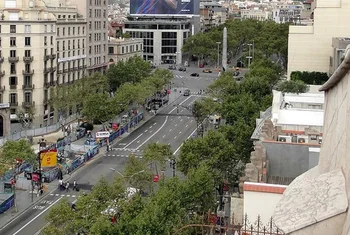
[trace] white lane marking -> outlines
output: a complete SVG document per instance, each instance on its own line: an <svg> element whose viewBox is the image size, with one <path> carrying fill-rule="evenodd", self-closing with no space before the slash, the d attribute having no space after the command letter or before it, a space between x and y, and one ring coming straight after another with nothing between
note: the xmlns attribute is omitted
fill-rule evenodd
<svg viewBox="0 0 350 235"><path fill-rule="evenodd" d="M158 141L155 143L158 144L160 142Z"/></svg>
<svg viewBox="0 0 350 235"><path fill-rule="evenodd" d="M77 195L72 195L73 198L77 197L75 196Z"/></svg>
<svg viewBox="0 0 350 235"><path fill-rule="evenodd" d="M139 140L135 143L140 143L140 140Z"/></svg>
<svg viewBox="0 0 350 235"><path fill-rule="evenodd" d="M183 133L181 132L180 130L179 134Z"/></svg>
<svg viewBox="0 0 350 235"><path fill-rule="evenodd" d="M193 120L189 121L192 122L193 122Z"/></svg>
<svg viewBox="0 0 350 235"><path fill-rule="evenodd" d="M134 142L144 134L142 133L137 137L124 147L124 150L126 148Z"/></svg>
<svg viewBox="0 0 350 235"><path fill-rule="evenodd" d="M173 138L176 139L178 137L176 136Z"/></svg>
<svg viewBox="0 0 350 235"><path fill-rule="evenodd" d="M128 144L125 143L119 143L119 145L124 146Z"/></svg>
<svg viewBox="0 0 350 235"><path fill-rule="evenodd" d="M153 126L154 126L158 123L154 123Z"/></svg>
<svg viewBox="0 0 350 235"><path fill-rule="evenodd" d="M166 118L161 127L155 132L150 136L142 143L136 148L135 149L137 150L141 147L155 135L164 127L168 120L168 116L166 116Z"/></svg>
<svg viewBox="0 0 350 235"><path fill-rule="evenodd" d="M181 112L185 111L183 110L179 111Z"/></svg>
<svg viewBox="0 0 350 235"><path fill-rule="evenodd" d="M181 148L183 144L183 143L174 151L173 155L176 155L177 153ZM186 141L187 140L196 132L197 128L187 137Z"/></svg>
<svg viewBox="0 0 350 235"><path fill-rule="evenodd" d="M179 124L175 124L175 128L177 125Z"/></svg>
<svg viewBox="0 0 350 235"><path fill-rule="evenodd" d="M166 134L165 136L164 134L162 138L165 138Z"/></svg>
<svg viewBox="0 0 350 235"><path fill-rule="evenodd" d="M151 129L149 133L152 133L153 131Z"/></svg>
<svg viewBox="0 0 350 235"><path fill-rule="evenodd" d="M53 196L55 194L52 193L49 195Z"/></svg>
<svg viewBox="0 0 350 235"><path fill-rule="evenodd" d="M147 129L143 132L145 133L149 130Z"/></svg>
<svg viewBox="0 0 350 235"><path fill-rule="evenodd" d="M168 131L171 132L173 130L171 129Z"/></svg>
<svg viewBox="0 0 350 235"><path fill-rule="evenodd" d="M52 203L52 204L42 211L31 220L26 224L23 226L17 231L12 235L14 235L18 234L21 231L31 223L44 213L48 210L59 201L62 197L59 197L57 200Z"/></svg>
<svg viewBox="0 0 350 235"><path fill-rule="evenodd" d="M189 125L184 126L187 128L188 126Z"/></svg>
<svg viewBox="0 0 350 235"><path fill-rule="evenodd" d="M141 147L147 142L155 135L164 127L168 120L168 116L166 116L166 118L162 125L161 125L159 129L158 129L142 143L136 148L134 149L137 150ZM193 96L189 96L189 97L185 99L185 100L178 104L181 105L186 102L186 101L192 97ZM178 108L176 107L172 109L168 114L170 114ZM154 126L156 124L155 122Z"/></svg>
<svg viewBox="0 0 350 235"><path fill-rule="evenodd" d="M59 194L55 194L55 196L59 196Z"/></svg>
<svg viewBox="0 0 350 235"><path fill-rule="evenodd" d="M182 121L183 121L183 119L179 120Z"/></svg>
<svg viewBox="0 0 350 235"><path fill-rule="evenodd" d="M150 129L154 126L150 126L149 129Z"/></svg>
<svg viewBox="0 0 350 235"><path fill-rule="evenodd" d="M178 117L179 120L181 117Z"/></svg>
<svg viewBox="0 0 350 235"><path fill-rule="evenodd" d="M66 195L66 197L70 197L70 195Z"/></svg>

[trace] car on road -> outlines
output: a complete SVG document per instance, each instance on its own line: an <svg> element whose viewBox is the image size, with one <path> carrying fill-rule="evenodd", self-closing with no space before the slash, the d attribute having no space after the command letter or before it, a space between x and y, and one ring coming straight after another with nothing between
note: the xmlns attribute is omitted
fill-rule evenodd
<svg viewBox="0 0 350 235"><path fill-rule="evenodd" d="M190 90L188 89L186 89L183 94L185 96L190 96Z"/></svg>
<svg viewBox="0 0 350 235"><path fill-rule="evenodd" d="M171 70L176 70L176 66L174 65L169 65L168 69Z"/></svg>
<svg viewBox="0 0 350 235"><path fill-rule="evenodd" d="M181 67L177 70L181 71L186 72L186 68L185 67Z"/></svg>
<svg viewBox="0 0 350 235"><path fill-rule="evenodd" d="M206 73L212 73L212 70L210 69L205 69L201 72Z"/></svg>
<svg viewBox="0 0 350 235"><path fill-rule="evenodd" d="M190 76L195 77L199 77L199 74L197 73L193 73L191 74L190 75Z"/></svg>

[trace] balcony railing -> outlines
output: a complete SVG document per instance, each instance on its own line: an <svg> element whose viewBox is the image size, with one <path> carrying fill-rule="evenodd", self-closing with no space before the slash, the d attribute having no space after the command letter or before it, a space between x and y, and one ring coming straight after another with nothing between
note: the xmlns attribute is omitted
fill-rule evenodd
<svg viewBox="0 0 350 235"><path fill-rule="evenodd" d="M63 70L57 70L59 71L56 73L61 74L63 73Z"/></svg>
<svg viewBox="0 0 350 235"><path fill-rule="evenodd" d="M50 59L53 59L51 60L56 59L56 54L51 54L50 57Z"/></svg>
<svg viewBox="0 0 350 235"><path fill-rule="evenodd" d="M55 86L56 82L54 81L50 81L50 86Z"/></svg>
<svg viewBox="0 0 350 235"><path fill-rule="evenodd" d="M5 71L0 71L0 78L4 76L5 75Z"/></svg>
<svg viewBox="0 0 350 235"><path fill-rule="evenodd" d="M58 69L56 67L52 67L51 70L51 72L54 72Z"/></svg>
<svg viewBox="0 0 350 235"><path fill-rule="evenodd" d="M17 107L18 106L18 102L10 102L10 106L13 107Z"/></svg>
<svg viewBox="0 0 350 235"><path fill-rule="evenodd" d="M10 89L17 89L17 85L10 85Z"/></svg>
<svg viewBox="0 0 350 235"><path fill-rule="evenodd" d="M50 59L50 55L44 55L44 61L46 61Z"/></svg>
<svg viewBox="0 0 350 235"><path fill-rule="evenodd" d="M31 102L22 102L22 107L25 108L29 108L35 106L35 102L33 101Z"/></svg>
<svg viewBox="0 0 350 235"><path fill-rule="evenodd" d="M8 57L8 61L11 63L15 63L19 61L19 57L10 57L12 56Z"/></svg>
<svg viewBox="0 0 350 235"><path fill-rule="evenodd" d="M22 89L25 90L31 90L35 88L34 84L24 84L26 85L22 85Z"/></svg>
<svg viewBox="0 0 350 235"><path fill-rule="evenodd" d="M0 63L3 63L4 61L4 57L0 57Z"/></svg>
<svg viewBox="0 0 350 235"><path fill-rule="evenodd" d="M23 59L24 62L29 63L33 61L33 56L24 56Z"/></svg>
<svg viewBox="0 0 350 235"><path fill-rule="evenodd" d="M34 74L34 70L22 70L22 74L27 76L32 75Z"/></svg>

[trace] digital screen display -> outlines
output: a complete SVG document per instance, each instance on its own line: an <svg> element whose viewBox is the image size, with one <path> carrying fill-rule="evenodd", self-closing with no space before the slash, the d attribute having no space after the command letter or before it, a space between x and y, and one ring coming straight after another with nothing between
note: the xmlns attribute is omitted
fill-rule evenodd
<svg viewBox="0 0 350 235"><path fill-rule="evenodd" d="M197 10L195 10L195 1L200 1L196 0L130 0L130 14L135 15L185 15L198 14ZM199 9L199 4L197 4L197 5Z"/></svg>

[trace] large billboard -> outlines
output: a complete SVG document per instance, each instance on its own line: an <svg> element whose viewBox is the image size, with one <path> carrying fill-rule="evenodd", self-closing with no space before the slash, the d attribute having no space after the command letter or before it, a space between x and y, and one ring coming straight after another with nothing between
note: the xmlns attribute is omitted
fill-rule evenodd
<svg viewBox="0 0 350 235"><path fill-rule="evenodd" d="M199 14L197 7L199 0L130 0L130 14L133 15L186 15Z"/></svg>
<svg viewBox="0 0 350 235"><path fill-rule="evenodd" d="M57 150L43 150L45 151L41 151L40 157L41 161L41 166L44 167L53 167L57 165Z"/></svg>

